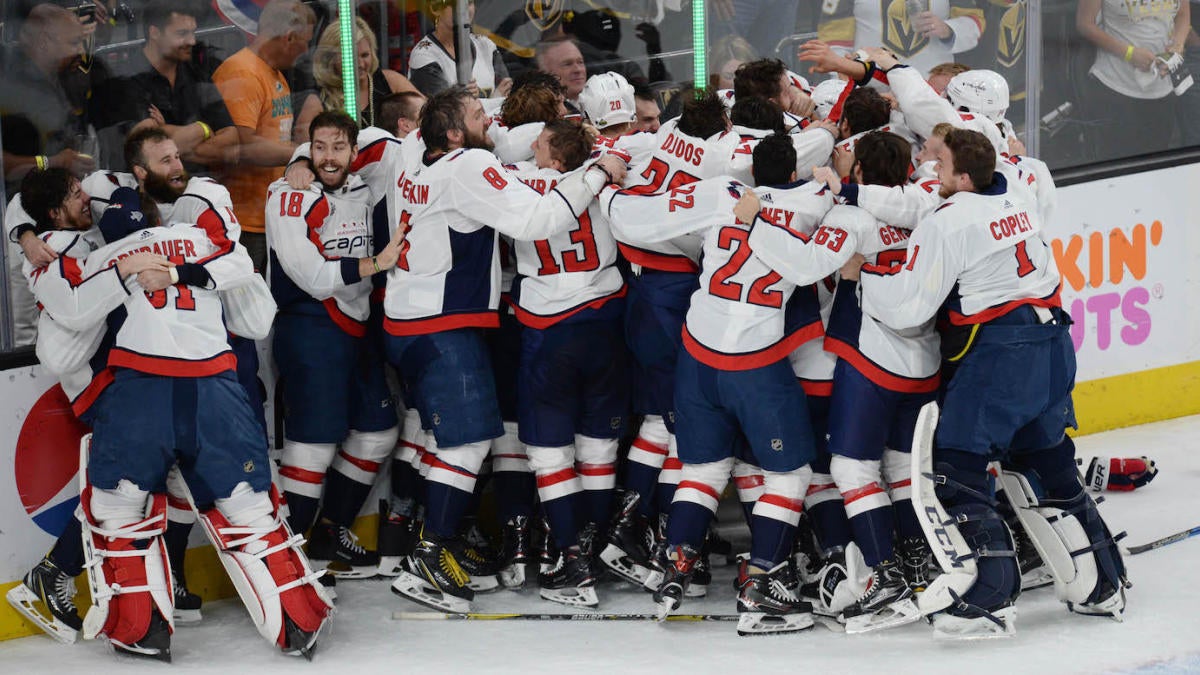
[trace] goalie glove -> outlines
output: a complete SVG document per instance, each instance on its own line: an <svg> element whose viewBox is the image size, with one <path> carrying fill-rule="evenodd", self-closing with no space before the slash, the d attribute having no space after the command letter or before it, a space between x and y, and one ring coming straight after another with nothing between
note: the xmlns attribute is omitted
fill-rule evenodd
<svg viewBox="0 0 1200 675"><path fill-rule="evenodd" d="M1093 457L1085 475L1085 483L1088 488L1097 492L1105 490L1118 491L1131 491L1147 484L1155 477L1158 471L1153 460L1144 456L1136 458L1113 458Z"/></svg>

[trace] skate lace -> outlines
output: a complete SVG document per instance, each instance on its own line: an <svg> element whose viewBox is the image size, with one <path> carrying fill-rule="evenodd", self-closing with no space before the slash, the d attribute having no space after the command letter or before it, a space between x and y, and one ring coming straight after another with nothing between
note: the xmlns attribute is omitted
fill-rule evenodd
<svg viewBox="0 0 1200 675"><path fill-rule="evenodd" d="M59 572L55 579L54 594L64 607L73 611L77 610L74 602L75 588L73 578L64 573Z"/></svg>
<svg viewBox="0 0 1200 675"><path fill-rule="evenodd" d="M442 571L448 576L457 584L461 586L466 586L470 580L468 575L454 557L448 550L443 548L439 554L439 565Z"/></svg>
<svg viewBox="0 0 1200 675"><path fill-rule="evenodd" d="M363 555L367 552L358 542L358 538L349 528L343 527L339 527L339 537L341 545L356 554Z"/></svg>
<svg viewBox="0 0 1200 675"><path fill-rule="evenodd" d="M768 584L768 588L772 596L778 599L790 602L797 602L798 598L794 592L787 585L781 578L772 578Z"/></svg>

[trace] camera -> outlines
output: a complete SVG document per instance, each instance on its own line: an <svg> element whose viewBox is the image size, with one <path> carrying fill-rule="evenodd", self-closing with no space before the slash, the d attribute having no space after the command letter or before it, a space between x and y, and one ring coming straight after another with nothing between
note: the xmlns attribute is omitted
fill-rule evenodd
<svg viewBox="0 0 1200 675"><path fill-rule="evenodd" d="M95 2L80 2L72 6L67 8L74 12L81 20L85 24L89 24L95 21L97 10Z"/></svg>

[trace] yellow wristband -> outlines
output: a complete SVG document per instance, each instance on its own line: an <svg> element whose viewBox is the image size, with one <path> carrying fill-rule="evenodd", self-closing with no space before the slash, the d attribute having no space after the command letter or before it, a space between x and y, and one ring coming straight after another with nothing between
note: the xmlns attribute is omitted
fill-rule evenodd
<svg viewBox="0 0 1200 675"><path fill-rule="evenodd" d="M203 134L203 139L207 140L212 137L213 133L211 127L202 121L197 121L196 124L199 125L202 130Z"/></svg>
<svg viewBox="0 0 1200 675"><path fill-rule="evenodd" d="M48 159L46 156L38 155L35 158L35 165L38 170L43 170L47 169L48 165Z"/></svg>
<svg viewBox="0 0 1200 675"><path fill-rule="evenodd" d="M1132 62L1132 58L1135 50L1135 48L1132 44L1128 45L1124 55L1124 60L1127 62Z"/></svg>
<svg viewBox="0 0 1200 675"><path fill-rule="evenodd" d="M377 256L372 256L371 260L372 262L375 273L378 273L382 271L377 261Z"/></svg>
<svg viewBox="0 0 1200 675"><path fill-rule="evenodd" d="M179 283L179 276L178 271L176 267L172 266L173 267L168 268L169 277L173 285Z"/></svg>

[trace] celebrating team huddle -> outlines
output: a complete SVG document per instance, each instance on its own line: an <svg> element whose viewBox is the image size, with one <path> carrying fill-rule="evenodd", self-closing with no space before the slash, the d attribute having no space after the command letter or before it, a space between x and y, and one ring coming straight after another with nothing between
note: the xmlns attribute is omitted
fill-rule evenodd
<svg viewBox="0 0 1200 675"><path fill-rule="evenodd" d="M187 592L181 564L191 521L198 518L260 633L284 652L311 656L334 613L335 579L394 576L393 593L441 612L468 613L476 592L534 586L548 602L602 608L605 577L642 587L661 621L709 591L711 556L729 552L712 521L731 478L751 534L736 576L739 635L790 633L821 623L858 634L929 619L939 637L1012 635L1020 591L1050 584L1072 612L1122 618L1128 585L1119 547L1080 480L1070 437L1075 361L1056 263L1044 235L1054 218L1055 188L1044 163L1026 156L1007 121L1008 85L993 71L967 71L951 79L945 97L884 49L849 59L811 42L802 57L838 77L814 87L773 59L740 66L731 91L685 93L681 114L654 131L636 131L634 90L619 73L595 74L572 102L552 75L519 76L494 119L467 87L450 87L424 102L417 131L360 127L344 113L321 112L265 202L268 269L254 270L227 190L208 179L187 178L173 140L155 128L133 131L124 144L130 174L96 172L80 182L59 169L31 173L5 216L12 237L30 228L58 255L48 266L25 262L25 276L41 307L37 350L93 433L83 443L80 515L9 600L60 639L104 637L122 652L167 659L175 623L199 616L199 599ZM278 467L269 455L253 341L269 339L284 413ZM383 467L391 475L375 552L361 547L351 529ZM94 605L81 621L62 582L87 569ZM1093 461L1088 483L1152 479L1154 466L1115 470ZM493 490L500 543L494 547L478 521L483 484Z"/></svg>

